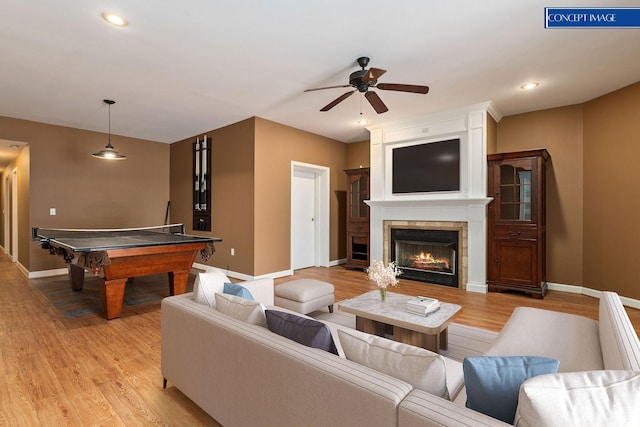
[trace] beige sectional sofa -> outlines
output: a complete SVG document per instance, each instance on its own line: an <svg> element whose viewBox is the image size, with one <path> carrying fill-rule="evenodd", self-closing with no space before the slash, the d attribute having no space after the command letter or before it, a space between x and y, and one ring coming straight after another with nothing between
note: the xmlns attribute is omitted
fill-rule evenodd
<svg viewBox="0 0 640 427"><path fill-rule="evenodd" d="M162 301L162 376L225 427L243 426L504 426L508 424L464 407L464 391L453 402L413 388L409 383L325 351L304 346L274 333L262 326L242 322L196 301L192 293L166 298ZM638 387L640 364L640 345L627 316L616 294L604 293L600 308L600 323L592 322L582 334L596 334L595 341L607 347L588 350L598 353L602 366L593 368L623 370L627 374L626 383ZM535 348L565 348L565 353L556 351L550 357L573 357L569 341L574 335L569 327L561 343L550 343L561 333L537 333L526 337L518 332L518 325L534 316L541 322L548 314L553 320L558 313L539 310L518 315L519 308L489 351L493 354L520 354L516 344L536 340L550 342ZM447 361L447 376L462 378L462 365L455 361ZM535 425L535 407L520 415L518 419L522 426ZM271 279L263 279L256 293L269 296L264 286L273 286ZM455 397L456 381L448 381L449 391ZM623 418L628 415L613 407ZM521 391L521 399L529 400ZM622 409L628 409L625 401Z"/></svg>

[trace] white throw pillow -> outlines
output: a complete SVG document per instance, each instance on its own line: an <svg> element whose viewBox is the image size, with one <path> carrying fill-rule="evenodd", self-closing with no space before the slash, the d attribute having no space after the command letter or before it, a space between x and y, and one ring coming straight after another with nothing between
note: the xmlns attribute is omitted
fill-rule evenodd
<svg viewBox="0 0 640 427"><path fill-rule="evenodd" d="M215 296L217 310L238 320L251 324L259 325L265 327L267 326L266 318L263 306L259 302L228 294L216 293Z"/></svg>
<svg viewBox="0 0 640 427"><path fill-rule="evenodd" d="M640 419L640 372L627 371L603 370L541 375L534 377L524 382L520 388L519 399L514 425L519 427L556 426L568 427L575 426L637 426Z"/></svg>
<svg viewBox="0 0 640 427"><path fill-rule="evenodd" d="M223 292L225 282L231 282L227 276L220 270L214 268L204 273L199 273L195 281L193 290L194 294L194 299L197 303L209 305L211 307L215 307L216 304L214 294Z"/></svg>
<svg viewBox="0 0 640 427"><path fill-rule="evenodd" d="M338 333L341 345L347 359L353 361L407 382L416 388L446 399L450 399L446 383L446 369L444 359L438 354L425 349L354 330L345 330L339 329Z"/></svg>

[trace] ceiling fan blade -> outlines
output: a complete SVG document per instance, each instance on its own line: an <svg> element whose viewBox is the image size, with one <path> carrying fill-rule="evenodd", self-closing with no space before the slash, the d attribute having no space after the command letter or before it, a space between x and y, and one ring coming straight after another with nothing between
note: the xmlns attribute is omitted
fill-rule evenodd
<svg viewBox="0 0 640 427"><path fill-rule="evenodd" d="M379 83L375 87L381 90L388 90L406 92L416 93L423 94L427 94L429 91L429 87L427 86L400 84L383 83Z"/></svg>
<svg viewBox="0 0 640 427"><path fill-rule="evenodd" d="M347 92L336 99L321 109L320 111L325 112L329 110L350 96L355 92L355 90L353 91Z"/></svg>
<svg viewBox="0 0 640 427"><path fill-rule="evenodd" d="M375 92L369 91L365 93L365 96L371 105L378 114L380 114L388 111L388 109L381 99L380 98Z"/></svg>
<svg viewBox="0 0 640 427"><path fill-rule="evenodd" d="M337 88L351 87L350 83L346 85L340 85L324 87L308 89L304 90L304 92L307 92L321 90Z"/></svg>
<svg viewBox="0 0 640 427"><path fill-rule="evenodd" d="M375 81L386 72L386 70L375 68L370 68L362 78L363 81Z"/></svg>

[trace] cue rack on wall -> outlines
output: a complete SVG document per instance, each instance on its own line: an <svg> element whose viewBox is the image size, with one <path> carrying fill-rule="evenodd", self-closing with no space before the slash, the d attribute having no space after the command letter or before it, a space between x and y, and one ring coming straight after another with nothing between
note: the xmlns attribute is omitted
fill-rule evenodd
<svg viewBox="0 0 640 427"><path fill-rule="evenodd" d="M211 141L205 135L201 141L199 136L193 144L193 187L194 191L193 196L193 229L200 231L211 231Z"/></svg>

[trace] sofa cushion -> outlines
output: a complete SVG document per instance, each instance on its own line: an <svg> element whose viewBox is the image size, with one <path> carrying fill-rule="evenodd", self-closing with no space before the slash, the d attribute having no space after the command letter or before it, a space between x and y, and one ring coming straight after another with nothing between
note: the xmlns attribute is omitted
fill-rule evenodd
<svg viewBox="0 0 640 427"><path fill-rule="evenodd" d="M640 372L604 370L606 371L591 371L538 376L524 382L520 390L519 403L514 424L520 427L549 426L612 426L621 427L638 425L640 418Z"/></svg>
<svg viewBox="0 0 640 427"><path fill-rule="evenodd" d="M492 356L537 356L553 358L560 361L559 372L571 372L604 369L598 329L598 324L595 320L580 316L548 310L528 307L517 307L485 355Z"/></svg>
<svg viewBox="0 0 640 427"><path fill-rule="evenodd" d="M543 357L531 356L499 357L482 357L468 357L463 360L463 368L467 397L466 406L472 409L511 424L513 423L518 403L518 395L521 384L529 378L538 375L557 372L559 361Z"/></svg>
<svg viewBox="0 0 640 427"><path fill-rule="evenodd" d="M338 330L339 338L346 358L353 361L410 383L414 388L422 390L444 398L449 399L449 395L446 382L446 367L443 357L433 352L414 346L401 343L355 330Z"/></svg>
<svg viewBox="0 0 640 427"><path fill-rule="evenodd" d="M238 320L248 323L262 326L266 326L265 309L259 302L246 299L242 297L220 293L216 293L215 296L217 310Z"/></svg>
<svg viewBox="0 0 640 427"><path fill-rule="evenodd" d="M230 282L229 278L221 271L215 268L212 268L205 272L198 274L195 281L193 291L195 301L201 304L206 304L214 308L216 303L214 294L223 292L225 282Z"/></svg>
<svg viewBox="0 0 640 427"><path fill-rule="evenodd" d="M223 293L238 296L253 301L254 297L248 289L241 285L229 282L224 283Z"/></svg>
<svg viewBox="0 0 640 427"><path fill-rule="evenodd" d="M308 318L303 317L290 313L274 310L265 310L267 326L272 332L292 340L309 347L318 348L329 352L338 355L338 352L329 329L324 323Z"/></svg>

